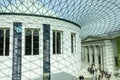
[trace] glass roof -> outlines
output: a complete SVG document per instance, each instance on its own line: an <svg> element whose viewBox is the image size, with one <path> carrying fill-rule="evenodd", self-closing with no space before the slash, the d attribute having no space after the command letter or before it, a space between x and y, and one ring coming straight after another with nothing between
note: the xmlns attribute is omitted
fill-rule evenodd
<svg viewBox="0 0 120 80"><path fill-rule="evenodd" d="M56 17L68 20L76 23L81 26L81 34L82 38L87 36L90 35L96 35L114 32L120 32L120 0L0 0L0 13L18 13L31 14L44 15L49 16Z"/></svg>

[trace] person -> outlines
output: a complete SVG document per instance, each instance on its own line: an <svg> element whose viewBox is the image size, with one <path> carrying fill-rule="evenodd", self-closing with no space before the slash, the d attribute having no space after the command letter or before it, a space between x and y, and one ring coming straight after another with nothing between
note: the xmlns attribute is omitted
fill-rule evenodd
<svg viewBox="0 0 120 80"><path fill-rule="evenodd" d="M96 76L96 69L94 64L92 64L91 68L92 68L93 80L95 80Z"/></svg>
<svg viewBox="0 0 120 80"><path fill-rule="evenodd" d="M97 80L97 69L95 68L93 76L93 80Z"/></svg>
<svg viewBox="0 0 120 80"><path fill-rule="evenodd" d="M100 69L98 67L97 72L97 80L100 80Z"/></svg>
<svg viewBox="0 0 120 80"><path fill-rule="evenodd" d="M84 80L84 76L79 76L79 80Z"/></svg>
<svg viewBox="0 0 120 80"><path fill-rule="evenodd" d="M81 80L81 78L83 77L79 76L79 80Z"/></svg>
<svg viewBox="0 0 120 80"><path fill-rule="evenodd" d="M93 63L91 67L92 71L92 74L94 74L95 68L94 64Z"/></svg>
<svg viewBox="0 0 120 80"><path fill-rule="evenodd" d="M112 73L111 73L107 75L107 79L110 80L111 76Z"/></svg>
<svg viewBox="0 0 120 80"><path fill-rule="evenodd" d="M81 80L84 80L84 76L83 77L82 75Z"/></svg>
<svg viewBox="0 0 120 80"><path fill-rule="evenodd" d="M87 71L90 72L90 68L88 67Z"/></svg>
<svg viewBox="0 0 120 80"><path fill-rule="evenodd" d="M108 73L106 70L105 75L106 78L108 74Z"/></svg>
<svg viewBox="0 0 120 80"><path fill-rule="evenodd" d="M101 78L103 78L104 72L105 71L101 71Z"/></svg>

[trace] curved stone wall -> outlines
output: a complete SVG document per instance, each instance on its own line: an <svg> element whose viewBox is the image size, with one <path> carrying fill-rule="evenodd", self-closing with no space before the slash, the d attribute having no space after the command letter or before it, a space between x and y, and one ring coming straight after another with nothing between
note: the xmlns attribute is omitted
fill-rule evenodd
<svg viewBox="0 0 120 80"><path fill-rule="evenodd" d="M4 80L8 80L12 79L12 70L13 46L13 22L22 22L22 66L22 80L43 80L43 24L49 24L50 26L50 62L51 80L69 80L73 80L73 78L78 77L80 72L81 56L81 44L80 31L80 27L74 24L63 20L55 19L44 17L29 16L15 15L1 15L0 22L0 29L6 29L6 28L10 30L10 43L9 56L0 56L0 74L0 79ZM28 29L32 31L33 30L38 30L39 32L39 55L25 55L25 31L28 30ZM53 31L60 31L62 32L61 37L61 54L53 54ZM74 52L75 53L71 52L71 34L73 33L75 34L74 43ZM62 76L62 79L61 78Z"/></svg>

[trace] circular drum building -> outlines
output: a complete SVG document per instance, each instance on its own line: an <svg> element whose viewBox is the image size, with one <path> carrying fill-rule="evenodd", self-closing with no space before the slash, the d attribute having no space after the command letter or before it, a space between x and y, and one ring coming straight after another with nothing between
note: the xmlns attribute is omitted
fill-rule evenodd
<svg viewBox="0 0 120 80"><path fill-rule="evenodd" d="M79 76L81 60L80 55L81 47L80 40L80 26L75 23L59 17L59 14L58 14L51 10L46 8L42 2L38 0L19 0L21 1L13 0L5 2L3 1L1 6L0 19L0 79L3 80L72 80Z"/></svg>

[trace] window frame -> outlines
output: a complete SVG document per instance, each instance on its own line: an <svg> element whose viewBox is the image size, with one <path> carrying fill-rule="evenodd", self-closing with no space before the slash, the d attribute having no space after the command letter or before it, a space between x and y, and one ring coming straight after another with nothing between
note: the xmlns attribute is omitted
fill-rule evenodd
<svg viewBox="0 0 120 80"><path fill-rule="evenodd" d="M24 37L25 45L25 51L24 55L26 56L39 55L40 53L40 29L38 28L25 28L25 37L24 35L25 39ZM30 50L31 53L30 54L26 54L26 31L31 31L31 44L32 42L31 47L31 52ZM34 54L34 31L38 31L38 44L39 42L38 47L38 54Z"/></svg>
<svg viewBox="0 0 120 80"><path fill-rule="evenodd" d="M3 51L1 55L0 53L0 56L9 56L10 54L10 28L0 28L1 31L3 31ZM7 39L6 40L7 36L6 38L7 34L7 31L9 31L9 39L7 43L6 41ZM6 46L8 42L8 48ZM6 50L8 50L8 53L6 53Z"/></svg>
<svg viewBox="0 0 120 80"><path fill-rule="evenodd" d="M53 55L58 54L62 54L63 52L63 31L59 30L53 30L52 33L52 46L53 50L52 48L53 52ZM60 50L59 49L60 53L58 53L58 48L59 46L57 46L57 40L59 40L55 37L55 43L54 42L54 33L55 31L55 36L57 35L58 38L57 32L58 33L59 31L60 35ZM55 46L54 47L54 45L55 45ZM55 49L54 50L54 48L55 48ZM54 51L55 51L55 52L54 53Z"/></svg>
<svg viewBox="0 0 120 80"><path fill-rule="evenodd" d="M76 33L73 33L72 31L71 36L71 52L72 54L76 53Z"/></svg>

